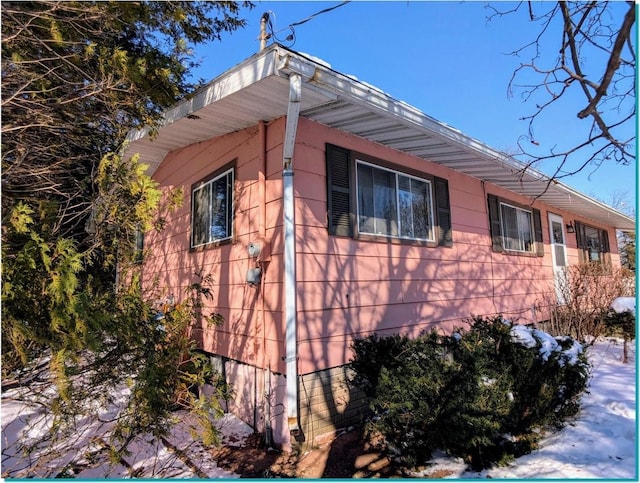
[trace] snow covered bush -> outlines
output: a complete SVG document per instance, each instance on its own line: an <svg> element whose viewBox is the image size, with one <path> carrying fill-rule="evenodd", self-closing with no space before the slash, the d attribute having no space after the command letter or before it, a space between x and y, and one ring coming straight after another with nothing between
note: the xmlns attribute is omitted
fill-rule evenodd
<svg viewBox="0 0 640 483"><path fill-rule="evenodd" d="M512 324L499 317L490 320L476 319L470 329L446 337L432 332L413 339L398 335L387 338L372 336L354 341L352 347L354 354L351 365L356 375L352 381L369 395L372 417L367 428L382 435L387 447L402 463L410 466L426 462L434 450L440 449L463 458L476 469L531 452L543 428L560 425L579 410L579 396L585 389L589 369L580 344L568 337L555 338L539 330Z"/></svg>
<svg viewBox="0 0 640 483"><path fill-rule="evenodd" d="M604 318L604 334L610 336L622 338L624 342L623 349L623 363L628 363L629 358L628 349L628 345L636 336L636 315L635 298L629 297L621 297L616 299L612 302L611 307Z"/></svg>

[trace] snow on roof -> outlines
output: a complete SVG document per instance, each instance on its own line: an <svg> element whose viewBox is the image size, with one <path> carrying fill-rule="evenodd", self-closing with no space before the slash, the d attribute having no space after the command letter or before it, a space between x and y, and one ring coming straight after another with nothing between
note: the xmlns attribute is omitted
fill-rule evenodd
<svg viewBox="0 0 640 483"><path fill-rule="evenodd" d="M324 60L320 58L304 52L300 51L298 53L303 56L306 57L314 62L327 68L332 69L332 68L331 64Z"/></svg>

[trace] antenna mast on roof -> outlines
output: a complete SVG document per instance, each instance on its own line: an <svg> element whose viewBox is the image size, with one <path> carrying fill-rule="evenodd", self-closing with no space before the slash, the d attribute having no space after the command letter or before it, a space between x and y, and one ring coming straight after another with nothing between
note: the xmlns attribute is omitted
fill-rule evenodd
<svg viewBox="0 0 640 483"><path fill-rule="evenodd" d="M271 19L272 15L275 19L275 15L272 11L268 11L263 14L260 21L260 33L259 37L260 43L260 51L265 50L267 40L273 38L278 42L292 42L291 46L295 44L296 38L294 27L301 25L315 18L319 15L329 12L350 2L350 0L346 0L334 6L322 10L302 20L295 22L280 30L274 32L274 27ZM288 29L291 33L283 40L278 38L277 34ZM267 29L269 29L270 33L267 33Z"/></svg>
<svg viewBox="0 0 640 483"><path fill-rule="evenodd" d="M260 51L263 51L266 47L266 41L270 36L267 32L267 23L269 16L269 12L265 12L262 16L260 22L260 34L259 38L260 42Z"/></svg>

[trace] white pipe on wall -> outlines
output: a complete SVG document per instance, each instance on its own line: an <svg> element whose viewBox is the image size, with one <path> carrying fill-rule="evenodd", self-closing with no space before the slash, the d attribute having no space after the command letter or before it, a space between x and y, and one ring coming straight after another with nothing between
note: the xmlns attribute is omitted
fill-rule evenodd
<svg viewBox="0 0 640 483"><path fill-rule="evenodd" d="M289 78L290 82L290 90L283 150L283 194L284 238L284 262L285 334L287 414L289 430L292 436L297 436L300 431L298 415L297 333L296 272L295 221L294 216L295 210L293 176L293 155L300 109L302 81L300 74L291 74Z"/></svg>

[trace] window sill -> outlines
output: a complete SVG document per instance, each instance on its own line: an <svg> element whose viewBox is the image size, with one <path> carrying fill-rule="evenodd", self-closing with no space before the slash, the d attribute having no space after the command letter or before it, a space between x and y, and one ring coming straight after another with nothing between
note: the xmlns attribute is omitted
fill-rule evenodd
<svg viewBox="0 0 640 483"><path fill-rule="evenodd" d="M507 250L499 251L493 250L494 253L500 254L508 256L522 257L529 258L542 258L534 252L524 252Z"/></svg>
<svg viewBox="0 0 640 483"><path fill-rule="evenodd" d="M353 237L354 240L378 243L391 244L415 246L418 246L434 248L439 246L438 242L435 241L419 240L395 237L391 237L369 234L355 234Z"/></svg>
<svg viewBox="0 0 640 483"><path fill-rule="evenodd" d="M228 238L223 240L211 242L206 244L195 247L190 247L189 252L192 253L199 252L222 247L222 246L229 245L233 243L233 238Z"/></svg>

